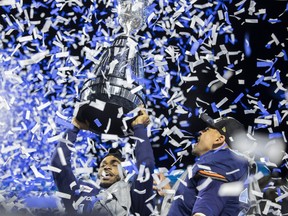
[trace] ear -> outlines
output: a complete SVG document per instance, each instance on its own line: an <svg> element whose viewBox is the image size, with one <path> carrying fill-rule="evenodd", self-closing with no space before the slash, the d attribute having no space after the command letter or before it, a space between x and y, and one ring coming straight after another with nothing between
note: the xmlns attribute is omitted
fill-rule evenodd
<svg viewBox="0 0 288 216"><path fill-rule="evenodd" d="M217 145L222 144L225 142L225 136L224 135L220 135L215 141L216 146Z"/></svg>

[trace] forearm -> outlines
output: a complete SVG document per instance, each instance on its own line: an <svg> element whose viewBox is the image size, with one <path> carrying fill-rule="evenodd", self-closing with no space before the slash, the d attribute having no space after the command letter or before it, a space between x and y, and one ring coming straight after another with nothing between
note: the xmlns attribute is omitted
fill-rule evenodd
<svg viewBox="0 0 288 216"><path fill-rule="evenodd" d="M71 153L70 151L64 142L60 142L57 146L54 153L52 157L51 165L56 168L60 169L60 172L53 172L53 177L56 185L59 191L65 193L72 193L72 191L70 187L70 185L74 180L76 183L76 179L72 171L70 158L71 160Z"/></svg>
<svg viewBox="0 0 288 216"><path fill-rule="evenodd" d="M68 146L73 147L73 143L74 143L77 137L77 134L79 130L76 128L72 129L68 129L63 136L63 139L58 143L52 156L51 165L62 170L61 171L60 173L53 173L56 174L64 175L65 178L65 172L68 172L66 171L71 170L72 172L71 165L71 152Z"/></svg>
<svg viewBox="0 0 288 216"><path fill-rule="evenodd" d="M67 165L65 165L66 162L68 167L70 164L71 152L68 147L69 143L72 147L77 137L77 135L78 131L80 130L74 127L73 129L68 129L64 134L62 140L60 140L60 141L56 147L54 153L53 153L51 162L52 166L54 166L58 168L61 168ZM65 163L64 161L65 158Z"/></svg>
<svg viewBox="0 0 288 216"><path fill-rule="evenodd" d="M135 212L141 214L139 215L147 216L151 214L150 210L146 207L146 202L153 194L153 183L152 174L154 170L154 157L152 148L149 139L147 135L147 131L144 125L141 124L134 126L134 136L140 139L137 142L135 150L135 155L137 164L138 171L141 165L145 165L145 169L149 169L149 176L148 180L141 181L135 176L132 186L131 195L132 201L132 205ZM148 203L153 204L153 200ZM148 174L144 172L144 175Z"/></svg>
<svg viewBox="0 0 288 216"><path fill-rule="evenodd" d="M63 199L64 204L67 211L69 212L73 212L74 210L72 206L72 203L75 197L75 192L78 188L77 182L72 170L71 165L71 152L67 145L72 145L75 141L77 136L78 130L74 128L75 129L69 130L67 130L63 137L63 140L59 142L55 149L54 153L52 157L51 164L52 166L57 168L60 169L60 172L53 172L53 177L58 190L63 193L68 194L72 197L69 199Z"/></svg>
<svg viewBox="0 0 288 216"><path fill-rule="evenodd" d="M137 162L137 167L139 168L141 164L142 164L149 168L149 170L153 171L154 169L155 161L153 151L151 144L147 135L147 131L145 127L145 125L141 124L134 126L134 136L138 138L135 150L135 155Z"/></svg>

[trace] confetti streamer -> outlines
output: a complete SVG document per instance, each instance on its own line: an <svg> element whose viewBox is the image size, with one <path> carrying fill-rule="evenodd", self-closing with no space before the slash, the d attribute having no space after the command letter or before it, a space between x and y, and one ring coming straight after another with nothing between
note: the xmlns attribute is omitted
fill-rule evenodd
<svg viewBox="0 0 288 216"><path fill-rule="evenodd" d="M146 103L152 122L147 128L156 157L156 163L171 167L169 160L173 160L171 170L184 165L189 158L191 162L191 155L185 156L186 144L182 144L182 140L187 138L187 132L192 133L197 130L197 121L192 120L202 111L206 110L216 115L235 115L244 121L250 129L251 134L257 133L258 128L272 134L269 139L278 134L287 144L287 86L286 64L287 58L285 33L286 29L287 2L275 1L273 6L242 0L234 1L218 1L202 3L195 1L153 1L152 12L148 15L147 23L135 38L138 43L131 39L129 57L136 55L136 45L145 60L145 76L143 81L145 88L133 89L136 93L144 90L147 97ZM2 173L1 178L9 182L9 187L3 184L0 190L4 199L15 196L12 207L18 207L25 196L21 193L15 195L13 188L21 188L27 194L45 195L49 196L55 193L51 176L45 178L45 186L40 187L41 178L37 178L30 168L33 164L41 175L44 170L45 176L58 171L48 166L56 144L65 130L72 127L70 119L84 103L78 103L80 89L87 78L95 78L93 72L99 63L104 49L110 46L116 36L122 33L115 16L113 1L91 1L81 0L66 2L60 1L56 3L51 1L29 4L24 1L2 0L1 4L0 69L0 107L3 111L0 115L0 135L2 142L1 148L0 165L8 169L7 175ZM77 140L77 151L72 147L73 154L83 161L87 144L87 135L96 139L93 134L80 131ZM96 157L101 157L100 149L110 149L109 145L94 141ZM132 72L128 70L127 81L123 84L129 86L134 80ZM89 105L97 109L104 110L106 104L102 102ZM120 142L119 138L107 136L102 141ZM138 114L138 110L124 120L128 129L128 122ZM25 171L25 176L14 175L16 169ZM110 66L110 71L118 65L115 60ZM169 156L164 149L170 149L174 159ZM18 143L10 140L20 140L24 150L20 148ZM123 117L123 110L119 110L118 119ZM85 164L77 161L77 166L82 168ZM264 41L256 39L254 35L260 35ZM129 142L135 142L135 137L130 137ZM227 88L234 90L226 95ZM92 171L84 168L78 171ZM261 30L259 24L265 26ZM255 68L249 66L257 64ZM231 78L227 77L231 71ZM32 153L29 149L36 149Z"/></svg>
<svg viewBox="0 0 288 216"><path fill-rule="evenodd" d="M35 175L37 179L38 178L44 178L45 180L45 176L40 173L34 165L30 166L30 167Z"/></svg>
<svg viewBox="0 0 288 216"><path fill-rule="evenodd" d="M208 178L200 185L195 188L199 191L200 191L206 188L213 180L209 177L210 178Z"/></svg>
<svg viewBox="0 0 288 216"><path fill-rule="evenodd" d="M61 164L64 166L68 165L67 164L63 151L64 150L60 147L58 147L57 150L60 160Z"/></svg>
<svg viewBox="0 0 288 216"><path fill-rule="evenodd" d="M218 192L219 196L239 196L240 194L243 190L244 189L243 184L242 182L232 182L230 183L225 183L220 186L222 187L220 187Z"/></svg>
<svg viewBox="0 0 288 216"><path fill-rule="evenodd" d="M56 190L55 194L57 197L65 199L71 199L71 195L57 191Z"/></svg>

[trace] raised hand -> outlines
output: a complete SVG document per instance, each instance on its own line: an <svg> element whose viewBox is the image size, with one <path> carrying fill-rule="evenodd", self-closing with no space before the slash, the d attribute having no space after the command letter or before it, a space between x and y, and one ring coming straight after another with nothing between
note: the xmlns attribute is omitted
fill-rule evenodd
<svg viewBox="0 0 288 216"><path fill-rule="evenodd" d="M146 127L150 122L150 121L149 117L147 113L143 107L141 107L141 110L140 110L138 115L134 121L133 121L131 125L132 125L133 128L136 125L140 124L144 124Z"/></svg>

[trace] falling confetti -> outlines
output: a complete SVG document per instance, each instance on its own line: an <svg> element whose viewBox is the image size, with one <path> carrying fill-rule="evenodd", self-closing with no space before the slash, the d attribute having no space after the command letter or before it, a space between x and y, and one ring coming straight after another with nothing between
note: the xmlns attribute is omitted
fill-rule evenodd
<svg viewBox="0 0 288 216"><path fill-rule="evenodd" d="M252 136L260 132L266 134L265 143L259 144L259 140L254 141L255 148L247 148L250 154L258 153L270 148L279 156L283 156L280 160L273 155L256 156L270 166L279 166L283 175L287 174L287 158L284 153L287 148L288 101L287 68L287 28L286 24L288 3L278 0L274 7L258 2L247 0L233 2L228 0L208 1L151 1L146 25L139 31L137 37L141 54L145 61L145 70L144 85L133 89L133 93L146 89L148 111L152 123L147 127L158 166L166 166L170 172L191 162L191 156L188 152L191 145L195 140L194 133L202 128L198 118L199 111L203 109L217 117L231 115L244 123ZM97 1L80 0L76 1L55 1L49 0L42 2L33 1L1 0L0 5L0 129L1 147L0 164L1 168L0 195L0 204L6 211L10 211L12 207L29 209L30 205L25 205L25 199L31 197L51 197L56 195L68 198L66 194L56 194L51 172L56 172L52 167L48 168L51 156L59 139L67 127L71 127L71 118L77 106L81 88L87 78L91 78L103 52L122 31L117 19L116 4L112 1L101 0ZM122 139L109 134L104 134L100 137L88 132L81 132L74 150L75 156L73 163L89 172L110 147L134 145L133 137ZM278 203L267 202L263 210L266 214L273 208L279 209ZM279 200L286 198L288 192L279 191ZM54 208L61 209L59 200L53 203ZM277 143L280 138L280 148L272 149ZM101 122L95 118L97 125L101 127ZM119 118L124 113L119 112Z"/></svg>

